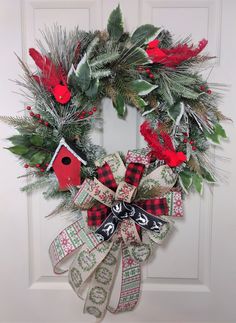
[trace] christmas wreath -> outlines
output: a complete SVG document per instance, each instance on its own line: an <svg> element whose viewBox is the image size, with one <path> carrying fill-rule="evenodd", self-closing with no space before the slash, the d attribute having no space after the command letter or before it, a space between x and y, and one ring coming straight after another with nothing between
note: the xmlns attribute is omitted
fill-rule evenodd
<svg viewBox="0 0 236 323"><path fill-rule="evenodd" d="M85 32L76 28L69 33L57 26L43 33L45 43L38 41L39 51L31 47L29 53L37 68L33 73L24 62L19 59L24 72L23 78L17 82L27 103L25 115L20 117L1 117L1 120L15 127L19 133L7 139L13 144L8 149L19 157L20 162L27 170L26 176L32 179L22 190L27 192L42 188L46 199L58 197L62 200L52 214L68 211L75 216L75 221L59 234L50 245L49 250L55 273L63 273L62 262L76 252L69 270L69 283L80 298L86 284L90 281L84 310L101 319L107 309L114 313L133 309L139 297L140 285L140 264L149 258L154 247L165 239L173 224L172 218L183 216L182 199L185 193L195 190L201 194L204 182L215 183L217 176L209 151L211 144L218 144L226 135L220 122L227 118L217 109L220 96L215 90L219 85L206 83L200 73L212 57L202 53L208 42L204 38L195 47L189 39L175 42L169 32L149 24L138 27L131 35L124 31L121 11L119 5L110 15L106 31ZM106 97L110 98L119 118L125 118L127 105L136 108L145 119L139 129L147 144L146 148L130 150L126 154L114 153L107 155L102 147L92 143L90 137L91 128L100 124L101 100ZM122 265L121 291L117 307L108 306L109 299L120 258Z"/></svg>

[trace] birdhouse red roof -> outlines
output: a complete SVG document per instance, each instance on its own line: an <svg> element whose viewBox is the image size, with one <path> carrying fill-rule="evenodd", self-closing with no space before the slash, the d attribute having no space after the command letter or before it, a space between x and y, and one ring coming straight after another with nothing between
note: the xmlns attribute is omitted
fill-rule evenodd
<svg viewBox="0 0 236 323"><path fill-rule="evenodd" d="M88 164L84 155L73 143L66 141L62 138L47 168L48 172L52 167L58 180L60 190L67 190L71 186L77 186L81 184L81 175L80 177L81 169L81 163L85 165Z"/></svg>

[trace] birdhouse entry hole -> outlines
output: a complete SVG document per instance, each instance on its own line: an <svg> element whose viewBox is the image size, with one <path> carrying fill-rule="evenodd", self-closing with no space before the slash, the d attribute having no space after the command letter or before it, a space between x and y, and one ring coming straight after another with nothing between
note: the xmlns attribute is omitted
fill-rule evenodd
<svg viewBox="0 0 236 323"><path fill-rule="evenodd" d="M69 165L71 162L71 158L69 157L63 157L62 159L62 163L65 165Z"/></svg>

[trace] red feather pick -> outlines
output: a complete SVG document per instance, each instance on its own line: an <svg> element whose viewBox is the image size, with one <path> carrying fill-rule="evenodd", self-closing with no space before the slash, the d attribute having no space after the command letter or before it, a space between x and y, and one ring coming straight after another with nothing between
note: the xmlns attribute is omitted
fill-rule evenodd
<svg viewBox="0 0 236 323"><path fill-rule="evenodd" d="M42 56L38 51L33 48L29 48L29 53L32 58L41 71L41 76L37 75L33 75L34 79L39 83L43 84L46 89L53 94L57 102L64 104L68 102L71 98L71 94L68 88L67 83L65 72L61 66L57 68L50 59L46 56Z"/></svg>
<svg viewBox="0 0 236 323"><path fill-rule="evenodd" d="M198 45L195 49L193 45L189 46L186 44L181 45L181 44L173 48L168 49L164 48L159 49L158 44L159 46L159 40L155 40L149 43L146 50L147 53L154 63L160 63L166 66L171 67L175 67L185 61L198 55L206 46L208 42L206 39L201 39L203 40L199 41Z"/></svg>
<svg viewBox="0 0 236 323"><path fill-rule="evenodd" d="M152 129L147 121L145 121L140 127L140 132L144 137L144 138L152 149L151 154L160 160L164 160L166 164L170 166L170 167L174 167L178 166L184 162L186 161L186 155L182 152L176 152L176 151L173 145L171 138L167 132L161 131L160 136L162 137L163 141L163 146L160 141L157 133Z"/></svg>

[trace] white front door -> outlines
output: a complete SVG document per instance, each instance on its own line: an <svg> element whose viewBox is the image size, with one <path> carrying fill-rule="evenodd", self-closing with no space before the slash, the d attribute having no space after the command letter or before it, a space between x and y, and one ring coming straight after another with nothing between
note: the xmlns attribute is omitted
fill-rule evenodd
<svg viewBox="0 0 236 323"><path fill-rule="evenodd" d="M135 311L119 315L108 314L103 322L223 322L236 322L236 309L235 305L236 291L236 247L236 209L235 186L236 178L235 161L236 157L235 128L230 121L225 127L231 141L224 144L224 150L216 149L216 156L227 157L226 159L216 157L216 166L227 171L228 182L223 183L212 191L206 187L203 200L196 195L185 198L185 218L176 221L176 230L167 244L157 250L155 257L150 264L143 266L143 279L141 300ZM77 322L94 322L93 318L82 314L83 302L77 298L67 282L66 276L58 277L53 274L48 254L48 246L59 230L69 223L69 219L59 216L50 219L44 219L55 203L45 201L39 193L29 197L18 191L25 181L15 178L25 173L22 168L8 151L0 149L1 171L0 192L0 322L46 322L68 323ZM221 106L222 112L234 120L236 115L234 96L236 89L236 44L234 35L236 28L236 0L120 0L127 30L131 31L140 24L150 23L170 29L178 37L191 34L195 42L206 37L209 41L208 51L217 57L217 64L210 76L210 80L232 85ZM104 29L109 13L118 4L118 0L76 0L72 1L60 0L0 0L0 7L0 67L0 79L1 115L13 115L23 109L21 98L12 92L17 90L15 84L8 79L16 79L21 72L13 52L26 59L27 49L35 46L35 39L40 37L39 29L57 22L69 29L77 25L82 29ZM104 145L108 152L119 150L125 151L141 144L138 135L139 119L134 109L129 109L126 121L118 120L109 100L104 100L104 134L93 134L94 141ZM1 138L7 137L14 132L6 126L1 124ZM1 139L1 146L7 146L7 142Z"/></svg>

